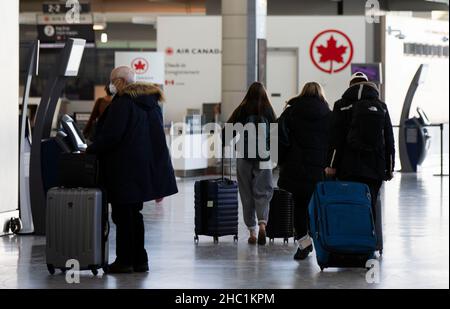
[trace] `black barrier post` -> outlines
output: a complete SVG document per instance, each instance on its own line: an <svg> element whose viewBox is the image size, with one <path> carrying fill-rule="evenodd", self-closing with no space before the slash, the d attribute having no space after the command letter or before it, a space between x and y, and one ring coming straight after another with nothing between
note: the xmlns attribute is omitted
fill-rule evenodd
<svg viewBox="0 0 450 309"><path fill-rule="evenodd" d="M440 174L436 174L433 176L442 177L447 177L450 175L448 174L444 174L444 147L443 145L444 141L444 136L443 138L444 132L444 124L442 123L439 124L440 130L440 170Z"/></svg>

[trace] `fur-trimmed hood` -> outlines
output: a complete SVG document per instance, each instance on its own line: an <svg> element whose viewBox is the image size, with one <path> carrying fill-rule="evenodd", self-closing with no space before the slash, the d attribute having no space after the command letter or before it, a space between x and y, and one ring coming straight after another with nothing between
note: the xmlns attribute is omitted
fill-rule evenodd
<svg viewBox="0 0 450 309"><path fill-rule="evenodd" d="M139 82L141 83L135 83L127 85L120 93L120 95L128 95L132 98L135 99L139 97L144 96L155 95L158 99L158 101L163 102L164 100L164 95L161 89L157 86L153 84L149 83L145 83Z"/></svg>

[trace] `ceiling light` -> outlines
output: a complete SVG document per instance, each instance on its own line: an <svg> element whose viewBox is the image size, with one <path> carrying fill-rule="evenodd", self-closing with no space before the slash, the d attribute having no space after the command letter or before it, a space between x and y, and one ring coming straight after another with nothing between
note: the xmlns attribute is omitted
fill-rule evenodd
<svg viewBox="0 0 450 309"><path fill-rule="evenodd" d="M105 32L101 34L101 42L103 43L107 43L108 41L108 37L107 32L106 34Z"/></svg>
<svg viewBox="0 0 450 309"><path fill-rule="evenodd" d="M104 24L94 24L93 26L93 30L98 31L102 31L106 29L106 25Z"/></svg>

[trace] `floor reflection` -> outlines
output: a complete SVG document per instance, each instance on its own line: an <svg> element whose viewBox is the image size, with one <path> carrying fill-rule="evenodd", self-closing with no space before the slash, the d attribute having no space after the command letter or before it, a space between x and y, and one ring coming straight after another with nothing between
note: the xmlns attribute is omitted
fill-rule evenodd
<svg viewBox="0 0 450 309"><path fill-rule="evenodd" d="M146 242L150 257L151 273L141 274L93 277L90 272L82 272L80 284L68 285L63 274L48 276L45 264L45 238L32 236L8 236L0 238L0 288L208 288L427 288L449 288L449 213L448 178L433 177L430 173L400 175L382 189L385 249L381 263L381 284L366 284L364 269L329 269L321 273L313 256L300 264L292 259L296 249L292 241L286 245L280 240L263 248L247 245L247 234L244 224L240 221L239 242L234 244L233 237L221 238L219 244L214 244L211 238L201 237L198 245L194 244L193 180L183 180L179 182L180 193L159 205L152 203L146 205L144 213L146 225ZM110 261L114 259L115 236L112 228L110 243Z"/></svg>

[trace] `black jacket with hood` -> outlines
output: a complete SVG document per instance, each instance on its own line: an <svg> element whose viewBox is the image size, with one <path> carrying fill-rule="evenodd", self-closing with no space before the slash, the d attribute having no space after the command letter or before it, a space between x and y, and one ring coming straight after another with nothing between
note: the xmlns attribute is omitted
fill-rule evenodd
<svg viewBox="0 0 450 309"><path fill-rule="evenodd" d="M159 103L163 95L159 88L150 84L137 83L129 85L120 93L115 96L110 105L99 120L93 144L87 149L87 153L94 153L98 155L100 162L102 179L107 192L109 202L122 204L146 202L175 194L178 190L164 131L162 113Z"/></svg>
<svg viewBox="0 0 450 309"><path fill-rule="evenodd" d="M227 138L234 138L238 135L243 135L244 142L243 149L239 149L242 153L239 154L246 160L251 161L268 161L271 159L270 154L270 138L271 130L270 123L277 123L276 115L271 107L263 110L259 115L257 110L250 110L254 107L252 105L249 109L249 105L241 104L235 110L226 123L235 125L240 123L243 127L243 131L239 132L233 131L233 135ZM264 136L260 136L258 129L255 130L256 135L252 136L249 132L245 132L246 128L245 127L248 123L252 123L256 125L262 125L265 127ZM266 147L266 151L263 153L259 153L258 148L258 142L260 138L265 141ZM226 139L227 135L224 129L222 135L222 140L225 145L230 145L231 141ZM249 139L253 139L253 142L249 143ZM256 147L253 151L249 147Z"/></svg>
<svg viewBox="0 0 450 309"><path fill-rule="evenodd" d="M328 138L331 116L331 111L327 103L318 97L312 96L304 96L291 99L288 103L288 108L283 112L278 121L279 143L279 160L280 174L278 183L279 187L293 193L299 192L303 188L313 188L317 182L323 180L324 172L327 162Z"/></svg>
<svg viewBox="0 0 450 309"><path fill-rule="evenodd" d="M330 133L330 148L328 156L328 166L337 169L337 178L366 178L376 180L389 180L395 166L395 143L392 125L387 105L379 99L379 91L376 85L370 82L363 82L351 86L344 94L342 98L335 103L333 113L332 125ZM385 117L383 133L384 137L384 148L379 151L366 152L354 149L348 144L348 136L352 120L352 106L362 101L372 101L382 106L385 113Z"/></svg>

